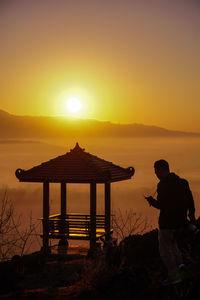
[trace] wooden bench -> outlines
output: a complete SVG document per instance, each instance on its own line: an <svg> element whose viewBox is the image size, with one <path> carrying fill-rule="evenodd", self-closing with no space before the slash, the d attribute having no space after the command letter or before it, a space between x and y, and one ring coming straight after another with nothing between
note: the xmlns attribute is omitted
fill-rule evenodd
<svg viewBox="0 0 200 300"><path fill-rule="evenodd" d="M90 223L91 225L90 219L90 215L88 214L67 214L64 220L61 216L62 215L58 214L56 215L52 215L50 216L48 221L49 233L49 238L54 239L63 239L61 238L65 237L68 239L81 240L90 240ZM96 218L96 239L98 239L102 236L105 235L105 216L103 215L97 215ZM43 237L42 233L40 236Z"/></svg>

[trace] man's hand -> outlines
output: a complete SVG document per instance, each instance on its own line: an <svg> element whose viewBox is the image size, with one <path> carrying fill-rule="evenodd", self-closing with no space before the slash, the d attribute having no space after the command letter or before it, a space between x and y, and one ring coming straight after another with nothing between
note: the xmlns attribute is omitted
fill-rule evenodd
<svg viewBox="0 0 200 300"><path fill-rule="evenodd" d="M196 221L195 216L191 216L193 217L190 217L190 222L195 225L196 225Z"/></svg>
<svg viewBox="0 0 200 300"><path fill-rule="evenodd" d="M144 196L145 200L146 199L150 206L151 206L153 201L154 201L154 198L151 196L147 196L149 197Z"/></svg>
<svg viewBox="0 0 200 300"><path fill-rule="evenodd" d="M188 215L190 220L190 221L192 224L196 224L196 222L195 213L193 209L191 212L190 210Z"/></svg>

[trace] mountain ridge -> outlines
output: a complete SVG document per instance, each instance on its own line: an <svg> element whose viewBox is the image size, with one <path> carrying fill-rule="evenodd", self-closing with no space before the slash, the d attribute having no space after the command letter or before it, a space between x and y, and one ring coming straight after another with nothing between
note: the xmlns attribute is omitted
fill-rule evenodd
<svg viewBox="0 0 200 300"><path fill-rule="evenodd" d="M101 137L200 137L200 133L188 132L167 129L153 125L147 125L135 123L125 124L118 124L107 121L100 121L92 119L71 119L64 117L40 116L22 116L11 114L1 109L0 110L0 138L32 138L69 137L92 137L96 136Z"/></svg>

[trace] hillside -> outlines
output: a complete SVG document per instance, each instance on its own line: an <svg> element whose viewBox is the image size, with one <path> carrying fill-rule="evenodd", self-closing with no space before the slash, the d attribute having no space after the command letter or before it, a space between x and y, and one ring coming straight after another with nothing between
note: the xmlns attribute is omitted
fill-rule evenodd
<svg viewBox="0 0 200 300"><path fill-rule="evenodd" d="M166 286L162 286L162 281L167 275L166 270L159 256L158 247L158 230L154 230L141 235L133 235L126 238L117 246L107 251L102 250L102 252L90 257L80 255L52 255L44 256L39 252L29 255L21 257L15 256L9 261L0 263L0 299L61 299L89 299L104 300L108 299L163 300L175 299L178 300L190 300L197 299L200 292L200 271L199 273L200 259L199 253L200 245L200 235L185 234L179 241L179 246L182 250L185 266L182 272L182 282L175 285ZM198 219L197 224L200 229L199 223L200 219Z"/></svg>
<svg viewBox="0 0 200 300"><path fill-rule="evenodd" d="M0 138L51 138L60 137L64 138L71 137L92 137L96 136L101 137L200 137L200 133L196 133L177 131L169 130L155 126L149 126L141 124L117 124L109 122L101 122L96 120L82 119L69 119L64 117L24 116L19 116L10 114L0 109Z"/></svg>

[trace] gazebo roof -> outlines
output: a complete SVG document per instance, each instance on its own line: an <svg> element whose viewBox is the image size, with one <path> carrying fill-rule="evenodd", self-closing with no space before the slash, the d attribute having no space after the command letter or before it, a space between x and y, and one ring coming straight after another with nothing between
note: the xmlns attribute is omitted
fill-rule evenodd
<svg viewBox="0 0 200 300"><path fill-rule="evenodd" d="M112 182L124 180L129 179L133 176L134 172L134 167L123 168L105 160L86 152L76 143L75 147L65 154L57 157L32 168L28 170L16 169L16 177L22 182L57 182L80 183L89 183L93 182L98 183Z"/></svg>

